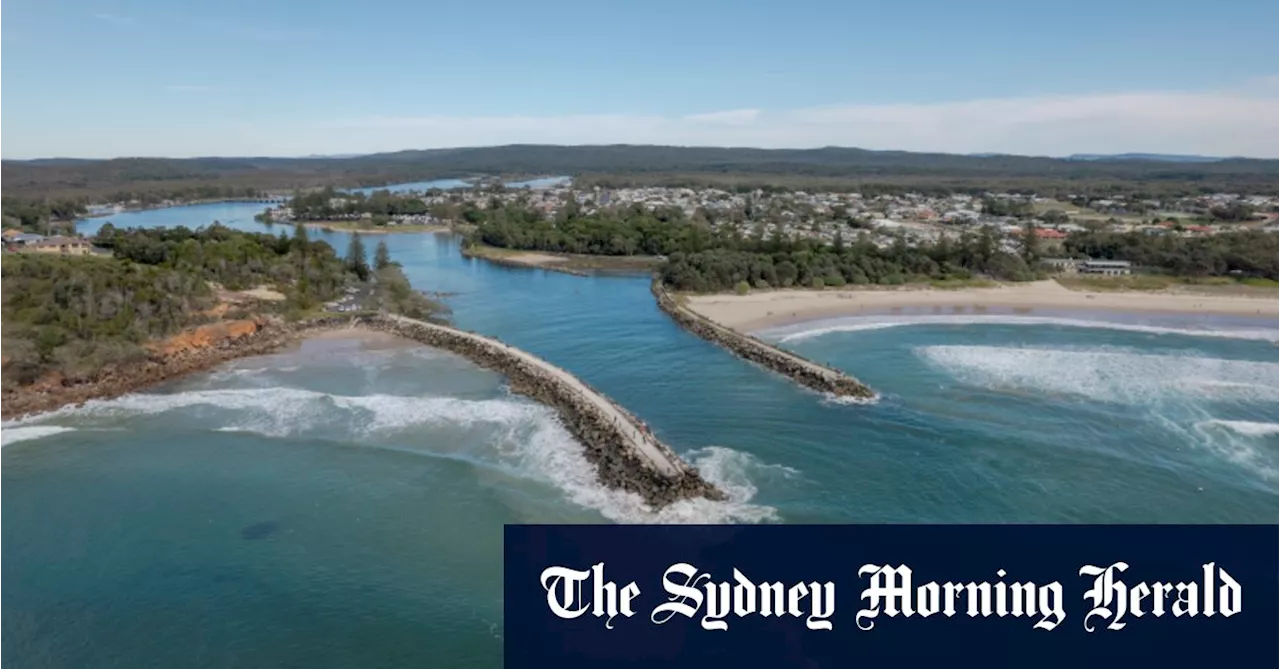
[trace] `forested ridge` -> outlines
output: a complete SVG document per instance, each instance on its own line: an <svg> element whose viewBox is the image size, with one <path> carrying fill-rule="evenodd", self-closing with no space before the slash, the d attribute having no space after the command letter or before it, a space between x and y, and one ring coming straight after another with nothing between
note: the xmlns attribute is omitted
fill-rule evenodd
<svg viewBox="0 0 1280 669"><path fill-rule="evenodd" d="M958 191L1022 189L1049 195L1059 192L1129 192L1168 196L1223 192L1270 195L1277 193L1275 160L1231 159L1208 162L1173 162L1136 159L1096 161L1020 156L976 156L831 147L816 149L768 149L626 145L590 146L512 145L506 146L404 151L351 157L291 158L125 158L106 160L3 161L3 184L6 194L28 200L53 198L80 199L168 197L200 197L191 193L241 193L323 186L352 187L481 175L544 174L580 177L584 183L627 184L665 182L708 185L779 186L796 189L940 188Z"/></svg>
<svg viewBox="0 0 1280 669"><path fill-rule="evenodd" d="M95 246L110 250L112 255L65 256L36 253L6 253L3 268L4 383L7 388L31 382L53 370L72 382L90 380L108 367L125 365L146 358L144 343L209 321L272 312L287 318L303 317L356 286L364 297L363 308L385 310L426 319L441 308L416 291L380 244L371 265L358 234L343 258L328 243L310 240L300 225L293 236L240 232L217 224L194 230L186 228L119 229L107 224L94 239ZM236 291L266 286L283 294L285 300L238 304L229 313L217 314L218 288Z"/></svg>

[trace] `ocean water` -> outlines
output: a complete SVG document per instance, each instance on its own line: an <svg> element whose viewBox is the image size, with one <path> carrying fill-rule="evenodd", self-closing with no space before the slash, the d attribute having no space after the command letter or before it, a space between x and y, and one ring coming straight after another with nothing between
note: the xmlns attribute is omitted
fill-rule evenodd
<svg viewBox="0 0 1280 669"><path fill-rule="evenodd" d="M1280 391L1275 320L1174 318L1095 313L905 312L794 325L758 334L800 353L847 370L881 393L874 405L846 405L815 394L681 330L654 306L645 277L581 277L501 267L459 257L456 239L442 235L386 235L388 246L418 288L446 292L458 326L503 338L570 370L623 404L731 495L727 502L689 502L654 513L632 496L600 489L576 445L547 408L507 392L501 377L441 351L352 340L313 340L292 351L236 362L149 392L3 425L3 662L23 667L150 666L498 666L502 660L501 525L522 522L1041 522L1276 523ZM93 219L82 227L224 223L256 231L256 205L205 205ZM346 233L320 233L343 250Z"/></svg>

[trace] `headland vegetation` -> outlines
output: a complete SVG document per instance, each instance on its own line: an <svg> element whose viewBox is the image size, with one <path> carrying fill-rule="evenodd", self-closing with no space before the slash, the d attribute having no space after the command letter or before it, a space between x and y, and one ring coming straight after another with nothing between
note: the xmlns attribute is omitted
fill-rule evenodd
<svg viewBox="0 0 1280 669"><path fill-rule="evenodd" d="M208 365L187 362L190 351L213 347L218 353L202 356L207 364L263 350L256 336L245 340L235 354L223 345L259 333L291 332L330 315L338 301L358 302L351 311L388 311L426 319L443 313L443 306L414 290L382 244L375 251L372 264L358 234L352 237L346 256L341 258L327 242L309 239L305 227L296 227L293 235L240 232L217 224L193 230L187 228L119 229L107 223L91 241L100 252L77 256L6 252L3 266L4 416L51 409L65 403L137 389L174 374L162 370L194 371Z"/></svg>

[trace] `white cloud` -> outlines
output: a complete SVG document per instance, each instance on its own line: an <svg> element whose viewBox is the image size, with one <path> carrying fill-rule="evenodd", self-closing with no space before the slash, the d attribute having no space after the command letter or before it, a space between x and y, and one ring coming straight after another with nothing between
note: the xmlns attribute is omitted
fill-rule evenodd
<svg viewBox="0 0 1280 669"><path fill-rule="evenodd" d="M420 148L497 145L515 143L562 144L611 144L615 143L802 148L829 146L958 153L996 152L1035 155L1141 152L1275 158L1280 138L1277 78L1267 77L1228 90L1200 92L1144 92L1004 98L932 103L848 104L774 111L743 109L677 116L615 114L455 116L440 115L363 117L261 124L248 117L218 128L167 123L164 133L137 135L122 129L96 128L77 140L71 133L12 133L13 156L75 155L82 156L145 155L289 155L363 153ZM33 144L58 140L58 147ZM116 139L104 147L103 135Z"/></svg>
<svg viewBox="0 0 1280 669"><path fill-rule="evenodd" d="M668 117L645 115L609 115L457 117L445 116L357 118L340 121L348 146L327 147L323 150L364 151L519 143L599 144L627 143L794 148L835 146L961 153L996 152L1037 155L1138 152L1275 157L1280 137L1277 121L1280 111L1273 77L1269 97L1230 91L1193 93L1157 92L1011 98L916 104L852 104L767 112L751 109ZM305 146L288 146L293 141L305 141L302 130L269 141L277 151L306 152ZM323 123L314 132L323 137Z"/></svg>
<svg viewBox="0 0 1280 669"><path fill-rule="evenodd" d="M762 113L757 109L742 109L736 110L688 115L682 118L686 121L697 123L702 123L732 125L748 125L756 121Z"/></svg>
<svg viewBox="0 0 1280 669"><path fill-rule="evenodd" d="M93 18L120 26L133 25L135 22L134 18L107 13L96 13Z"/></svg>

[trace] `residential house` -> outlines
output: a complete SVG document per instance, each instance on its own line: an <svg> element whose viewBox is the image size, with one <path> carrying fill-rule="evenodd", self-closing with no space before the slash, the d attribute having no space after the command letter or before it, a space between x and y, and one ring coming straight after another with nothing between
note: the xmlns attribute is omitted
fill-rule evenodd
<svg viewBox="0 0 1280 669"><path fill-rule="evenodd" d="M28 233L15 229L10 229L3 232L3 243L5 248L11 250L23 249L42 241L46 239L43 235Z"/></svg>
<svg viewBox="0 0 1280 669"><path fill-rule="evenodd" d="M85 255L91 253L91 245L87 239L77 237L55 236L42 239L33 243L28 244L24 247L34 252L47 253L55 253L67 255Z"/></svg>

